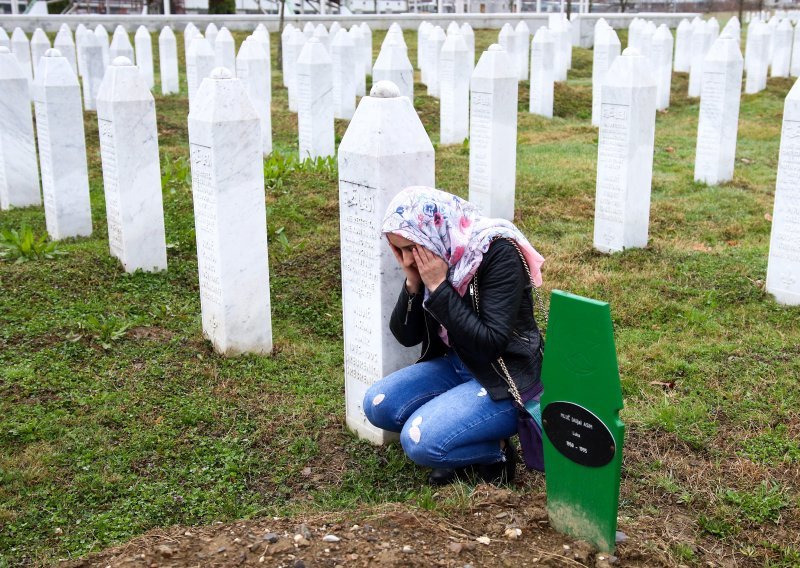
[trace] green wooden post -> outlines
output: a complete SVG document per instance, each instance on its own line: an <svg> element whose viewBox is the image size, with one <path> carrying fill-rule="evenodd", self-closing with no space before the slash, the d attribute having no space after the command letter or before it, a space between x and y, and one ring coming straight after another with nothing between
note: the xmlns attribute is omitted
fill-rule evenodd
<svg viewBox="0 0 800 568"><path fill-rule="evenodd" d="M591 543L604 552L612 552L615 548L624 427L618 415L623 405L609 304L556 290L552 292L542 377L544 391L541 402L544 435L544 450L548 512L551 524L555 529Z"/></svg>

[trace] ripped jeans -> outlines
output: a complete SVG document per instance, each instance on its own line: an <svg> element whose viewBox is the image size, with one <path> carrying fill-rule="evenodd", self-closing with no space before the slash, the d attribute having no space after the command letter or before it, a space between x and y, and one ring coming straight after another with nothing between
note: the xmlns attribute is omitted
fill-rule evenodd
<svg viewBox="0 0 800 568"><path fill-rule="evenodd" d="M366 392L363 407L368 420L379 428L400 433L401 444L408 457L418 465L434 468L457 468L475 464L495 463L503 458L499 441L517 433L517 412L510 399L494 402L451 348L445 356L403 368L374 383Z"/></svg>

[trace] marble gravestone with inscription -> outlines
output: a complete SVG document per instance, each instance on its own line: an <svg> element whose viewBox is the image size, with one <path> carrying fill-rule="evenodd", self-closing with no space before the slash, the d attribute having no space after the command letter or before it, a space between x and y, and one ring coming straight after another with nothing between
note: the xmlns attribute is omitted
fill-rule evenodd
<svg viewBox="0 0 800 568"><path fill-rule="evenodd" d="M228 356L246 353L269 354L272 349L266 208L264 198L264 181L260 118L242 84L226 68L217 68L203 82L197 94L197 101L188 118L189 138L203 333L212 343L216 352Z"/></svg>
<svg viewBox="0 0 800 568"><path fill-rule="evenodd" d="M664 110L669 107L671 86L673 54L673 37L668 27L664 23L657 28L652 38L651 44L650 57L656 77L657 87L657 110Z"/></svg>
<svg viewBox="0 0 800 568"><path fill-rule="evenodd" d="M747 55L745 93L750 94L754 94L766 89L769 63L770 35L771 34L769 25L763 22L756 21L748 27Z"/></svg>
<svg viewBox="0 0 800 568"><path fill-rule="evenodd" d="M40 59L45 53L45 52L51 48L50 40L41 28L36 28L31 38L30 45L31 57L33 73L35 79L38 63Z"/></svg>
<svg viewBox="0 0 800 568"><path fill-rule="evenodd" d="M185 26L183 34L184 52L184 60L188 62L188 56L191 45L193 39L197 34L202 35L199 30L194 24L190 22L190 23Z"/></svg>
<svg viewBox="0 0 800 568"><path fill-rule="evenodd" d="M150 90L154 88L154 69L152 45L152 41L150 33L145 26L139 26L134 36L134 41L136 56L136 65L139 67L141 76Z"/></svg>
<svg viewBox="0 0 800 568"><path fill-rule="evenodd" d="M469 98L471 65L468 60L468 49L456 25L455 31L447 37L441 51L439 68L440 114L440 144L461 144L469 135ZM516 61L512 60L512 64L516 65Z"/></svg>
<svg viewBox="0 0 800 568"><path fill-rule="evenodd" d="M703 20L699 20L693 25L692 36L692 55L689 80L688 97L699 97L701 92L701 87L703 71L703 64L707 53L711 46L712 34L712 30Z"/></svg>
<svg viewBox="0 0 800 568"><path fill-rule="evenodd" d="M41 204L38 166L31 109L29 80L15 55L6 47L0 46L0 125L0 209L7 210L13 207L25 207Z"/></svg>
<svg viewBox="0 0 800 568"><path fill-rule="evenodd" d="M675 72L689 72L691 61L691 49L692 27L688 20L684 19L679 23L676 31L674 64L673 68Z"/></svg>
<svg viewBox="0 0 800 568"><path fill-rule="evenodd" d="M413 68L405 50L399 45L396 39L392 38L391 40L384 43L376 60L373 69L373 82L390 81L398 87L402 96L408 97L413 106L414 96L414 73Z"/></svg>
<svg viewBox="0 0 800 568"><path fill-rule="evenodd" d="M159 63L161 90L163 95L179 93L179 76L176 38L170 26L164 26L159 35Z"/></svg>
<svg viewBox="0 0 800 568"><path fill-rule="evenodd" d="M216 40L219 30L215 23L212 22L207 25L204 36L209 44L213 52L215 49Z"/></svg>
<svg viewBox="0 0 800 568"><path fill-rule="evenodd" d="M91 235L92 229L87 162L80 84L69 62L57 49L50 49L41 59L33 88L33 96L36 121L41 174L47 232L52 240Z"/></svg>
<svg viewBox="0 0 800 568"><path fill-rule="evenodd" d="M460 30L468 49L468 58L470 63L471 69L474 69L475 63L475 35L473 30L469 23L465 22L461 25Z"/></svg>
<svg viewBox="0 0 800 568"><path fill-rule="evenodd" d="M166 270L167 265L158 140L154 99L137 66L125 57L117 57L108 67L97 97L97 110L110 254L119 259L126 272Z"/></svg>
<svg viewBox="0 0 800 568"><path fill-rule="evenodd" d="M282 81L283 87L288 87L289 68L288 45L289 39L295 30L296 28L289 22L284 28L281 34L281 61Z"/></svg>
<svg viewBox="0 0 800 568"><path fill-rule="evenodd" d="M598 146L598 159L593 243L596 250L608 253L647 246L655 125L656 84L650 70L650 61L633 48L627 48L613 63L607 74L603 85Z"/></svg>
<svg viewBox="0 0 800 568"><path fill-rule="evenodd" d="M547 27L543 26L536 30L531 45L530 72L530 90L529 113L535 114L549 118L553 117L554 85L554 79L555 41L551 32Z"/></svg>
<svg viewBox="0 0 800 568"><path fill-rule="evenodd" d="M620 53L622 47L615 30L605 23L598 22L599 29L595 29L595 43L593 51L592 84L592 126L600 126L600 115L602 91L602 85L608 70Z"/></svg>
<svg viewBox="0 0 800 568"><path fill-rule="evenodd" d="M186 63L186 73L189 105L190 111L192 107L196 92L204 78L208 77L214 68L215 55L213 50L206 39L199 33L193 37Z"/></svg>
<svg viewBox="0 0 800 568"><path fill-rule="evenodd" d="M713 45L704 62L698 126L694 179L712 186L733 179L743 70L744 62L737 42L733 37L723 34Z"/></svg>
<svg viewBox="0 0 800 568"><path fill-rule="evenodd" d="M297 61L302 50L307 40L306 39L304 33L299 30L295 30L289 38L287 45L289 64L288 70L289 74L287 90L288 106L289 110L293 112L298 112L297 81Z"/></svg>
<svg viewBox="0 0 800 568"><path fill-rule="evenodd" d="M356 56L355 44L347 30L340 28L332 39L329 51L332 63L332 97L334 108L334 118L351 119L355 110L356 92L355 62Z"/></svg>
<svg viewBox="0 0 800 568"><path fill-rule="evenodd" d="M69 63L72 68L74 74L78 75L78 70L76 48L71 31L68 25L62 24L60 27L54 40L53 47L59 50L61 54ZM34 68L38 61L33 60Z"/></svg>
<svg viewBox="0 0 800 568"><path fill-rule="evenodd" d="M795 26L794 31L790 69L790 77L800 77L800 21Z"/></svg>
<svg viewBox="0 0 800 568"><path fill-rule="evenodd" d="M100 41L94 33L87 32L81 43L80 50L82 54L83 68L82 82L83 86L84 106L85 110L96 110L96 98L105 73L106 66L104 62L104 52L103 47Z"/></svg>
<svg viewBox="0 0 800 568"><path fill-rule="evenodd" d="M530 29L525 21L520 21L515 28L515 33L517 37L517 42L516 46L517 52L517 62L519 66L519 80L523 81L529 77L529 62L531 35Z"/></svg>
<svg viewBox="0 0 800 568"><path fill-rule="evenodd" d="M98 24L94 30L94 34L100 44L103 51L103 55L104 73L110 62L110 44L108 32L102 24Z"/></svg>
<svg viewBox="0 0 800 568"><path fill-rule="evenodd" d="M270 36L268 30L263 24L259 24L255 29L252 35L253 39L260 44L262 50L267 57L267 61L271 69L271 49ZM271 85L271 78L270 83Z"/></svg>
<svg viewBox="0 0 800 568"><path fill-rule="evenodd" d="M403 274L380 231L386 208L391 199L403 188L415 185L435 186L434 150L423 126L410 102L392 82L382 81L373 85L370 95L362 99L341 141L338 157L344 339L346 422L359 436L377 444L396 439L397 435L377 428L368 422L362 408L364 394L371 384L394 371L413 363L419 355L419 347L403 348L389 332L388 322L404 279Z"/></svg>
<svg viewBox="0 0 800 568"><path fill-rule="evenodd" d="M272 153L271 111L271 74L269 57L264 51L261 43L251 36L245 39L240 48L236 60L236 74L243 84L260 119L261 127L262 151L265 156Z"/></svg>
<svg viewBox="0 0 800 568"><path fill-rule="evenodd" d="M518 76L514 71L514 62L501 46L493 44L482 55L472 74L470 90L471 95L470 108L469 200L480 208L483 214L489 217L513 220L515 200L518 82Z"/></svg>
<svg viewBox="0 0 800 568"><path fill-rule="evenodd" d="M366 74L371 75L373 64L372 55L373 57L373 42L372 31L366 22L362 22L360 26L362 34L362 55L364 59L364 66Z"/></svg>
<svg viewBox="0 0 800 568"><path fill-rule="evenodd" d="M330 46L331 38L328 31L324 25L320 23L315 28L312 37L317 38L330 54Z"/></svg>
<svg viewBox="0 0 800 568"><path fill-rule="evenodd" d="M513 26L509 23L505 23L498 34L497 44L500 45L516 65L518 65L516 38L517 40L516 33Z"/></svg>
<svg viewBox="0 0 800 568"><path fill-rule="evenodd" d="M304 26L302 30L302 32L304 35L305 40L306 40L310 39L313 35L315 28L314 24L312 22L308 21Z"/></svg>
<svg viewBox="0 0 800 568"><path fill-rule="evenodd" d="M784 109L774 206L766 284L766 291L773 295L779 304L800 305L800 81L796 81L786 98Z"/></svg>
<svg viewBox="0 0 800 568"><path fill-rule="evenodd" d="M236 68L236 59L235 42L233 37L228 28L224 26L220 28L214 43L215 59L215 67L223 67L231 71L235 76Z"/></svg>
<svg viewBox="0 0 800 568"><path fill-rule="evenodd" d="M417 31L417 57L416 68L420 70L420 76L421 82L427 86L427 41L428 35L431 29L431 23L424 21L419 24Z"/></svg>
<svg viewBox="0 0 800 568"><path fill-rule="evenodd" d="M354 44L354 49L355 53L354 60L354 68L356 88L356 96L359 97L365 96L366 92L366 71L364 67L365 60L361 55L361 51L364 39L360 26L354 24L348 32Z"/></svg>
<svg viewBox="0 0 800 568"><path fill-rule="evenodd" d="M75 38L75 42L77 59L78 77L80 79L84 72L83 47L86 37L90 32L82 22L76 27Z"/></svg>
<svg viewBox="0 0 800 568"><path fill-rule="evenodd" d="M11 46L11 50L15 56L24 74L28 81L30 89L33 78L31 54L29 41L25 33L21 28L18 27L13 30L10 42Z"/></svg>
<svg viewBox="0 0 800 568"><path fill-rule="evenodd" d="M446 38L444 31L441 27L435 26L430 32L428 36L427 43L429 62L428 60L427 87L427 94L435 98L439 98L440 88L440 80L439 76L440 68L440 54Z"/></svg>
<svg viewBox="0 0 800 568"><path fill-rule="evenodd" d="M111 62L118 57L125 57L135 64L135 58L133 46L132 46L128 35L124 27L118 25L115 29L112 38L109 50L109 57Z"/></svg>
<svg viewBox="0 0 800 568"><path fill-rule="evenodd" d="M773 54L770 69L770 77L789 77L794 29L791 23L788 19L784 19L779 24L772 38L773 44Z"/></svg>
<svg viewBox="0 0 800 568"><path fill-rule="evenodd" d="M297 61L297 89L299 157L301 161L335 155L334 122L332 91L332 67L331 60L325 47L316 37L312 37L303 48Z"/></svg>

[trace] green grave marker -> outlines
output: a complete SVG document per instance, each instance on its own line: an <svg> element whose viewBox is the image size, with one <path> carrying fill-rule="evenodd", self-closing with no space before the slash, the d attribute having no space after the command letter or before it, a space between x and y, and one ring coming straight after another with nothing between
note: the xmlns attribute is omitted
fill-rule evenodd
<svg viewBox="0 0 800 568"><path fill-rule="evenodd" d="M552 292L542 376L544 391L541 402L544 437L544 453L546 472L547 506L551 524L555 529L591 543L604 552L612 552L615 548L624 427L618 415L623 405L610 310L606 303L556 290Z"/></svg>

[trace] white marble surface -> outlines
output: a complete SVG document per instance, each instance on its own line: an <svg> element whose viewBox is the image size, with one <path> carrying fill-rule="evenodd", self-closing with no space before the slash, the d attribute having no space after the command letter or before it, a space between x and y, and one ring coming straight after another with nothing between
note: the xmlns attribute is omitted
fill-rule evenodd
<svg viewBox="0 0 800 568"><path fill-rule="evenodd" d="M330 45L331 39L329 35L328 31L324 25L320 23L315 28L312 37L317 38L320 42L326 49L330 54Z"/></svg>
<svg viewBox="0 0 800 568"><path fill-rule="evenodd" d="M332 38L336 38L335 37L338 32L342 27L338 22L334 21L331 25L329 29L329 33Z"/></svg>
<svg viewBox="0 0 800 568"><path fill-rule="evenodd" d="M4 28L0 25L0 47L5 47L11 50L10 38L8 34Z"/></svg>
<svg viewBox="0 0 800 568"><path fill-rule="evenodd" d="M653 35L651 43L650 57L657 84L657 110L664 110L668 108L670 104L670 98L673 58L673 37L671 32L667 26L662 24Z"/></svg>
<svg viewBox="0 0 800 568"><path fill-rule="evenodd" d="M330 50L329 49L332 65L332 97L334 108L334 117L347 120L351 119L355 110L356 98L356 58L357 54L355 45L348 31L340 28L331 41Z"/></svg>
<svg viewBox="0 0 800 568"><path fill-rule="evenodd" d="M83 86L84 106L85 110L96 110L96 100L105 72L106 66L104 62L104 50L98 38L94 33L88 32L81 42L80 53L82 53L83 69L83 74L81 78Z"/></svg>
<svg viewBox="0 0 800 568"><path fill-rule="evenodd" d="M7 210L12 207L23 207L41 204L39 184L39 175L30 100L30 89L28 79L16 56L7 48L0 45L0 134L0 209Z"/></svg>
<svg viewBox="0 0 800 568"><path fill-rule="evenodd" d="M75 38L75 46L77 61L78 76L79 80L83 76L85 63L84 60L84 47L87 35L92 34L82 22L76 27Z"/></svg>
<svg viewBox="0 0 800 568"><path fill-rule="evenodd" d="M651 73L649 59L628 47L614 62L606 75L603 86L598 147L598 158L593 242L595 249L608 254L631 248L641 248L647 245L654 145L656 90L656 83Z"/></svg>
<svg viewBox="0 0 800 568"><path fill-rule="evenodd" d="M297 61L302 50L306 42L305 34L299 30L295 30L288 40L286 56L288 60L289 83L287 89L288 106L290 111L294 112L298 112L297 81Z"/></svg>
<svg viewBox="0 0 800 568"><path fill-rule="evenodd" d="M115 29L112 37L109 49L109 64L118 57L125 57L135 64L135 57L134 50L127 32L120 24Z"/></svg>
<svg viewBox="0 0 800 568"><path fill-rule="evenodd" d="M159 64L161 91L163 95L178 93L180 89L179 80L178 59L176 38L173 31L169 26L164 26L159 35Z"/></svg>
<svg viewBox="0 0 800 568"><path fill-rule="evenodd" d="M147 28L143 26L139 26L134 37L136 64L139 67L141 76L150 90L154 88L154 68L152 44L152 38Z"/></svg>
<svg viewBox="0 0 800 568"><path fill-rule="evenodd" d="M97 97L97 111L110 253L119 259L125 271L130 273L140 269L147 272L165 270L167 264L155 106L154 99L138 68L127 58L119 57L112 61L107 70Z"/></svg>
<svg viewBox="0 0 800 568"><path fill-rule="evenodd" d="M732 16L727 22L720 35L724 33L734 38L737 43L737 45L741 45L741 25L739 21L737 16Z"/></svg>
<svg viewBox="0 0 800 568"><path fill-rule="evenodd" d="M688 93L688 97L699 97L701 92L702 77L703 71L703 64L706 55L712 44L712 31L705 22L701 20L697 20L692 27L692 55L689 80Z"/></svg>
<svg viewBox="0 0 800 568"><path fill-rule="evenodd" d="M766 290L773 295L778 303L792 305L800 305L800 80L794 84L785 100L775 196L766 283Z"/></svg>
<svg viewBox="0 0 800 568"><path fill-rule="evenodd" d="M770 70L770 77L789 77L790 69L794 29L791 23L788 19L783 19L779 24L775 32L772 36L773 49Z"/></svg>
<svg viewBox="0 0 800 568"><path fill-rule="evenodd" d="M396 86L388 82L377 82L368 97L362 98L340 144L338 156L344 346L346 424L361 437L377 444L396 439L397 435L376 428L367 421L362 408L364 394L371 384L394 371L413 363L419 355L419 347L404 348L392 337L388 323L404 277L388 245L379 232L388 202L402 189L412 185L435 186L435 164L433 147L417 114L407 98L401 96Z"/></svg>
<svg viewBox="0 0 800 568"><path fill-rule="evenodd" d="M691 48L692 28L691 23L684 18L679 24L676 31L675 42L675 49L674 64L673 68L675 72L689 72L691 64Z"/></svg>
<svg viewBox="0 0 800 568"><path fill-rule="evenodd" d="M261 46L262 50L267 57L270 70L271 68L271 42L269 33L266 27L262 24L258 24L252 34L253 39ZM271 78L270 83L271 85Z"/></svg>
<svg viewBox="0 0 800 568"><path fill-rule="evenodd" d="M28 80L29 88L31 88L33 76L31 56L30 45L27 36L21 28L17 27L12 33L10 42L11 46L11 50L14 54L25 76Z"/></svg>
<svg viewBox="0 0 800 568"><path fill-rule="evenodd" d="M517 129L518 75L515 71L515 62L501 46L493 44L482 55L472 74L470 85L469 174L469 200L480 208L485 216L514 220Z"/></svg>
<svg viewBox="0 0 800 568"><path fill-rule="evenodd" d="M362 34L362 56L364 59L364 67L367 74L371 75L373 64L372 55L373 57L373 43L372 30L366 22L362 22L360 26Z"/></svg>
<svg viewBox="0 0 800 568"><path fill-rule="evenodd" d="M529 77L529 60L530 52L529 48L531 41L531 32L529 27L525 21L521 20L515 27L516 41L515 47L516 51L516 59L519 69L518 80L523 81Z"/></svg>
<svg viewBox="0 0 800 568"><path fill-rule="evenodd" d="M501 28L498 34L497 44L500 45L513 61L518 65L517 56L517 50L516 33L513 26L509 23L505 23Z"/></svg>
<svg viewBox="0 0 800 568"><path fill-rule="evenodd" d="M446 39L446 36L443 29L439 26L435 26L430 30L426 43L429 57L427 79L427 94L432 97L439 98L439 84L440 56L442 48Z"/></svg>
<svg viewBox="0 0 800 568"><path fill-rule="evenodd" d="M40 59L51 46L50 40L41 28L37 28L32 35L30 42L30 47L32 67L33 73L35 78L37 70L37 66Z"/></svg>
<svg viewBox="0 0 800 568"><path fill-rule="evenodd" d="M705 58L699 114L694 180L711 185L715 185L733 179L743 70L744 62L735 38L723 34L715 42Z"/></svg>
<svg viewBox="0 0 800 568"><path fill-rule="evenodd" d="M269 56L264 51L261 43L251 35L242 43L236 58L236 75L241 81L260 119L262 147L262 151L265 156L272 153L271 111L271 72Z"/></svg>
<svg viewBox="0 0 800 568"><path fill-rule="evenodd" d="M38 73L33 86L33 96L36 121L40 166L47 232L52 240L91 235L92 229L86 149L85 144L81 90L78 79L69 62L56 48L47 51L39 62Z"/></svg>
<svg viewBox="0 0 800 568"><path fill-rule="evenodd" d="M94 33L100 44L103 51L104 71L110 63L110 44L109 35L106 29L102 24L98 24L95 28Z"/></svg>
<svg viewBox="0 0 800 568"><path fill-rule="evenodd" d="M382 51L384 46L388 43L391 42L401 49L407 54L407 47L402 30L396 23L393 23L388 30L381 45L380 51Z"/></svg>
<svg viewBox="0 0 800 568"><path fill-rule="evenodd" d="M304 35L306 40L310 39L313 35L315 28L314 24L312 22L308 21L307 21L302 30L302 32Z"/></svg>
<svg viewBox="0 0 800 568"><path fill-rule="evenodd" d="M214 69L215 61L215 55L213 50L204 36L198 33L193 37L186 63L186 74L188 91L189 107L191 111L196 93L203 79L209 76Z"/></svg>
<svg viewBox="0 0 800 568"><path fill-rule="evenodd" d="M229 70L235 75L236 71L236 54L234 38L228 29L223 25L219 31L214 43L215 59L215 67L223 67Z"/></svg>
<svg viewBox="0 0 800 568"><path fill-rule="evenodd" d="M204 35L212 50L215 50L215 46L216 40L219 30L215 23L211 22L206 27Z"/></svg>
<svg viewBox="0 0 800 568"><path fill-rule="evenodd" d="M747 40L745 93L750 94L755 94L766 88L768 71L769 57L770 30L768 25L760 21L753 21L748 29L748 36Z"/></svg>
<svg viewBox="0 0 800 568"><path fill-rule="evenodd" d="M418 27L417 32L417 67L420 71L420 81L427 86L428 63L429 59L428 55L429 51L427 43L428 37L433 26L428 22L423 20Z"/></svg>
<svg viewBox="0 0 800 568"><path fill-rule="evenodd" d="M260 119L241 81L224 68L217 68L203 82L197 94L197 101L188 118L190 152L203 334L213 345L216 352L229 356L246 353L267 354L272 351L267 229Z"/></svg>
<svg viewBox="0 0 800 568"><path fill-rule="evenodd" d="M332 83L332 63L327 51L318 38L312 37L304 46L297 61L297 79L298 127L299 157L301 161L310 158L325 157L335 155L334 138L334 125Z"/></svg>
<svg viewBox="0 0 800 568"><path fill-rule="evenodd" d="M440 138L439 143L443 145L454 144L462 144L469 135L469 122L470 76L472 68L468 59L468 50L460 31L456 25L455 31L446 38L441 50L439 68L440 112ZM512 60L512 65L516 65L516 61Z"/></svg>
<svg viewBox="0 0 800 568"><path fill-rule="evenodd" d="M183 32L184 54L184 61L188 60L188 55L191 45L192 40L196 35L201 33L194 23L190 22L185 27Z"/></svg>
<svg viewBox="0 0 800 568"><path fill-rule="evenodd" d="M558 82L562 82L567 80L569 65L571 58L571 49L572 49L566 22L562 14L548 14L548 27L553 35L555 52L554 57L554 80Z"/></svg>
<svg viewBox="0 0 800 568"><path fill-rule="evenodd" d="M460 30L468 49L470 65L474 70L475 64L475 38L474 31L468 22L464 22L461 26ZM526 47L527 50L527 44Z"/></svg>
<svg viewBox="0 0 800 568"><path fill-rule="evenodd" d="M288 43L289 39L295 30L296 28L289 22L284 28L281 34L281 61L282 81L283 87L288 87L289 81L289 65L290 63L288 55Z"/></svg>
<svg viewBox="0 0 800 568"><path fill-rule="evenodd" d="M413 105L414 97L414 73L412 65L408 58L406 50L403 50L396 40L392 40L384 43L373 67L373 82L384 81L391 81L399 88L401 96L407 96Z"/></svg>
<svg viewBox="0 0 800 568"><path fill-rule="evenodd" d="M69 63L72 68L74 74L78 74L76 47L70 28L66 25L62 25L57 33L53 43L53 47L59 50L62 55Z"/></svg>
<svg viewBox="0 0 800 568"><path fill-rule="evenodd" d="M596 23L593 56L592 87L592 126L599 126L602 94L602 87L606 74L616 58L621 54L621 43L615 31L604 21Z"/></svg>
<svg viewBox="0 0 800 568"><path fill-rule="evenodd" d="M800 24L795 24L794 30L792 52L790 67L790 77L796 77L800 76Z"/></svg>
<svg viewBox="0 0 800 568"><path fill-rule="evenodd" d="M359 25L353 25L348 32L354 44L355 53L354 60L354 68L356 88L356 94L359 98L366 95L366 70L364 67L365 60L361 55L361 51L364 37Z"/></svg>
<svg viewBox="0 0 800 568"><path fill-rule="evenodd" d="M554 65L556 44L552 33L547 27L543 26L537 30L531 43L529 113L535 114L549 118L553 117L554 85ZM595 46L596 53L599 46Z"/></svg>

